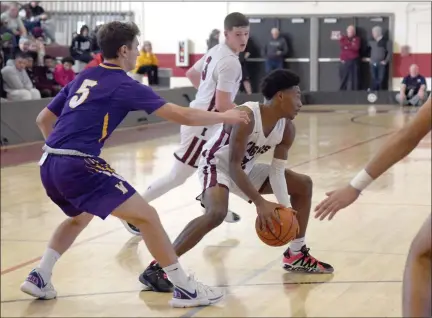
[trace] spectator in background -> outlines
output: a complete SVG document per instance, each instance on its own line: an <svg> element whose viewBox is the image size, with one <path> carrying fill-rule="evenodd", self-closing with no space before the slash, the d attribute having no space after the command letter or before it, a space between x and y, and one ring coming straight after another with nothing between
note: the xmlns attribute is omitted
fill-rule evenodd
<svg viewBox="0 0 432 318"><path fill-rule="evenodd" d="M14 35L16 37L16 41L20 41L19 40L21 36L25 36L27 35L27 31L21 18L18 13L19 13L18 3L11 3L8 10L1 14L1 20L6 26Z"/></svg>
<svg viewBox="0 0 432 318"><path fill-rule="evenodd" d="M280 36L280 31L276 28L272 28L271 33L272 39L268 42L264 48L264 55L266 59L265 65L266 73L268 73L274 70L283 68L284 58L288 53L288 46L286 40Z"/></svg>
<svg viewBox="0 0 432 318"><path fill-rule="evenodd" d="M158 85L158 60L156 56L152 51L152 47L151 42L145 41L139 56L136 62L136 73L142 75L147 73L148 78L148 82L150 86L154 85Z"/></svg>
<svg viewBox="0 0 432 318"><path fill-rule="evenodd" d="M1 46L1 50L4 58L3 62L6 63L7 61L8 60L13 58L15 50L18 45L17 44L16 37L11 30L8 29L2 20L0 26Z"/></svg>
<svg viewBox="0 0 432 318"><path fill-rule="evenodd" d="M59 91L61 90L61 86L55 81L54 76L55 62L54 58L48 55L44 55L44 66L37 66L34 68L35 82L36 80L35 86L41 93L42 97L52 97L56 96Z"/></svg>
<svg viewBox="0 0 432 318"><path fill-rule="evenodd" d="M208 40L207 41L207 50L211 50L210 49L218 44L219 44L220 32L221 31L217 29L213 29L210 35Z"/></svg>
<svg viewBox="0 0 432 318"><path fill-rule="evenodd" d="M72 43L70 48L71 56L76 60L82 62L86 64L90 62L93 58L93 55L91 51L91 40L89 36L89 29L87 25L83 25L80 30L79 34L73 38Z"/></svg>
<svg viewBox="0 0 432 318"><path fill-rule="evenodd" d="M7 97L6 91L4 90L3 85L3 77L1 71L0 73L0 94L1 102L5 102ZM0 65L2 69L4 65L4 63L3 52L0 52Z"/></svg>
<svg viewBox="0 0 432 318"><path fill-rule="evenodd" d="M101 25L97 25L99 26L96 26L92 33L90 37L91 43L91 51L93 54L97 54L100 53L100 48L97 41L97 35L99 28L100 30Z"/></svg>
<svg viewBox="0 0 432 318"><path fill-rule="evenodd" d="M349 86L348 87L348 82L350 82L350 90L358 90L359 86L359 67L360 47L361 43L360 38L356 34L355 26L351 25L347 29L347 34L343 35L339 38L340 50L340 90L347 90Z"/></svg>
<svg viewBox="0 0 432 318"><path fill-rule="evenodd" d="M3 87L7 94L7 99L15 101L24 100L40 99L41 97L40 92L36 89L34 87L26 71L27 61L28 54L20 53L16 55L13 65L9 65L4 67L1 71L3 78Z"/></svg>
<svg viewBox="0 0 432 318"><path fill-rule="evenodd" d="M388 69L388 65L391 59L392 47L391 42L383 37L382 30L380 26L375 26L372 31L373 40L369 41L368 45L370 49L370 57L371 79L371 90L377 91L382 89L384 80Z"/></svg>
<svg viewBox="0 0 432 318"><path fill-rule="evenodd" d="M94 59L87 64L85 68L86 69L98 66L100 64L103 62L103 57L102 53L97 53L94 57Z"/></svg>
<svg viewBox="0 0 432 318"><path fill-rule="evenodd" d="M73 64L75 63L73 58L70 57L66 57L62 59L61 64L59 64L55 67L54 74L54 78L57 83L62 87L64 87L65 86L75 78L75 73L72 68Z"/></svg>
<svg viewBox="0 0 432 318"><path fill-rule="evenodd" d="M52 43L55 43L55 37L53 27L49 21L48 16L43 8L39 5L40 1L32 1L22 7L25 13L24 25L29 33L33 33L33 29L37 28L43 31L44 35L45 35L50 39ZM39 36L35 36L36 38Z"/></svg>
<svg viewBox="0 0 432 318"><path fill-rule="evenodd" d="M419 67L414 64L410 66L409 74L403 78L400 89L400 93L396 95L396 99L398 103L402 105L421 106L427 100L428 96L426 89L426 81L425 77L419 74Z"/></svg>
<svg viewBox="0 0 432 318"><path fill-rule="evenodd" d="M26 55L26 62L27 60L25 71L26 69L27 74L33 85L35 88L35 84L34 67L34 61L32 56L30 55Z"/></svg>
<svg viewBox="0 0 432 318"><path fill-rule="evenodd" d="M242 76L241 83L243 87L245 92L249 95L252 94L252 90L251 86L249 73L247 67L247 60L251 53L247 51L247 46L245 50L245 51L239 53L239 59L242 69Z"/></svg>

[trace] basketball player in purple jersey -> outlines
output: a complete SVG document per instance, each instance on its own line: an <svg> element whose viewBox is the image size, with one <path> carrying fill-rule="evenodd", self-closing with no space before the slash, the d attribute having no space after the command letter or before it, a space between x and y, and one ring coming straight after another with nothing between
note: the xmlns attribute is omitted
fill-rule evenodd
<svg viewBox="0 0 432 318"><path fill-rule="evenodd" d="M180 124L197 125L207 125L225 122L229 123L248 122L248 115L244 112L233 110L223 113L215 113L189 108L181 107L167 102L147 87L130 78L126 73L134 68L138 53L138 28L133 24L118 22L112 22L102 26L98 33L98 42L105 59L100 66L86 70L79 74L76 79L67 85L41 113L38 117L38 124L46 140L43 155L39 163L42 182L50 199L58 205L69 218L60 224L51 239L38 267L32 270L21 287L22 291L37 298L48 299L55 298L57 294L51 282L52 271L56 262L95 216L105 219L110 214L133 224L139 229L150 252L159 262L175 285L174 294L170 302L173 307L188 307L211 304L223 299L223 291L206 286L187 276L180 264L171 243L160 222L156 210L145 201L126 180L119 175L99 156L105 141L130 111L143 110ZM58 119L53 130L52 123L57 115Z"/></svg>
<svg viewBox="0 0 432 318"><path fill-rule="evenodd" d="M407 156L431 130L432 123L431 102L431 96L422 107L411 122L390 137L380 150L366 166L348 185L328 193L326 198L316 207L316 218L331 220L337 212L353 203L364 189L392 166ZM406 264L403 280L403 294L402 317L431 317L431 269L432 257L431 248L432 244L431 233L431 216L429 215L412 242Z"/></svg>
<svg viewBox="0 0 432 318"><path fill-rule="evenodd" d="M283 255L283 267L286 271L309 273L332 273L334 269L331 265L318 260L309 253L305 239L312 199L312 179L308 176L297 173L285 168L289 150L295 139L295 130L293 121L302 106L298 84L300 80L297 75L287 70L280 69L272 72L264 78L261 91L266 100L264 104L256 102L248 102L238 107L248 112L251 119L249 124L221 125L205 145L198 166L198 173L203 192L198 198L206 210L205 214L192 220L185 228L174 242L175 250L179 258L195 246L211 231L220 225L228 212L229 193L233 193L255 205L259 220L264 227L273 228L272 217L278 207L291 205L298 212L299 232ZM157 280L155 261L140 275L140 281L155 291L169 291L170 279L161 275ZM274 149L272 164L257 163L258 157ZM280 204L273 203L263 198L263 194L274 194Z"/></svg>

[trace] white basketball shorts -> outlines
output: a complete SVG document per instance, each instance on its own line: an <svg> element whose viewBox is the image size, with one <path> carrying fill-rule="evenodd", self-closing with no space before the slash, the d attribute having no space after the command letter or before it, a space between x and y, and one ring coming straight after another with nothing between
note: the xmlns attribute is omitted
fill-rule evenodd
<svg viewBox="0 0 432 318"><path fill-rule="evenodd" d="M200 166L198 170L198 174L200 182L203 190L201 195L197 197L197 200L201 200L203 193L208 189L217 185L223 186L227 188L230 192L240 197L245 200L250 202L250 200L238 187L235 183L229 176L228 169L225 169L216 165L208 165L204 166ZM266 164L259 163L254 165L248 176L255 189L259 191L264 185L269 176L270 169L270 165Z"/></svg>

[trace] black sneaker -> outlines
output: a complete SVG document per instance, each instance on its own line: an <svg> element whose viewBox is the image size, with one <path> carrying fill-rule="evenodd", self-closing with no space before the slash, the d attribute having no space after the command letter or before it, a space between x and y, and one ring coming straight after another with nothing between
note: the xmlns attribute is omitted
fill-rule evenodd
<svg viewBox="0 0 432 318"><path fill-rule="evenodd" d="M166 274L157 262L153 261L139 277L139 281L147 287L147 290L152 290L156 292L173 292L174 286L169 280Z"/></svg>

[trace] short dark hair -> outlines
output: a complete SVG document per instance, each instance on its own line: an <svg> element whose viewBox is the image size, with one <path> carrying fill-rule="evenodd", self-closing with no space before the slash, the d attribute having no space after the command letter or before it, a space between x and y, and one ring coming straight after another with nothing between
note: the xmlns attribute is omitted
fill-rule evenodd
<svg viewBox="0 0 432 318"><path fill-rule="evenodd" d="M261 84L261 91L266 100L271 100L275 96L277 92L292 88L299 85L300 79L298 75L291 71L286 69L279 69L271 72L264 78Z"/></svg>
<svg viewBox="0 0 432 318"><path fill-rule="evenodd" d="M18 58L22 59L26 59L30 57L30 54L28 53L22 52L20 51L16 53L14 59L18 59Z"/></svg>
<svg viewBox="0 0 432 318"><path fill-rule="evenodd" d="M52 59L54 60L54 57L50 55L47 54L46 56L45 54L43 60Z"/></svg>
<svg viewBox="0 0 432 318"><path fill-rule="evenodd" d="M75 60L71 57L65 57L61 60L61 64L67 63L71 63L69 64L73 65L75 64Z"/></svg>
<svg viewBox="0 0 432 318"><path fill-rule="evenodd" d="M245 27L249 26L249 21L247 17L241 13L237 12L234 12L229 14L225 17L224 24L224 29L230 32L233 28L238 27Z"/></svg>
<svg viewBox="0 0 432 318"><path fill-rule="evenodd" d="M113 59L118 58L118 51L124 44L129 48L131 48L133 40L140 34L139 29L135 23L131 22L124 22L114 21L108 23L101 26L97 33L97 41L103 55L105 59Z"/></svg>

